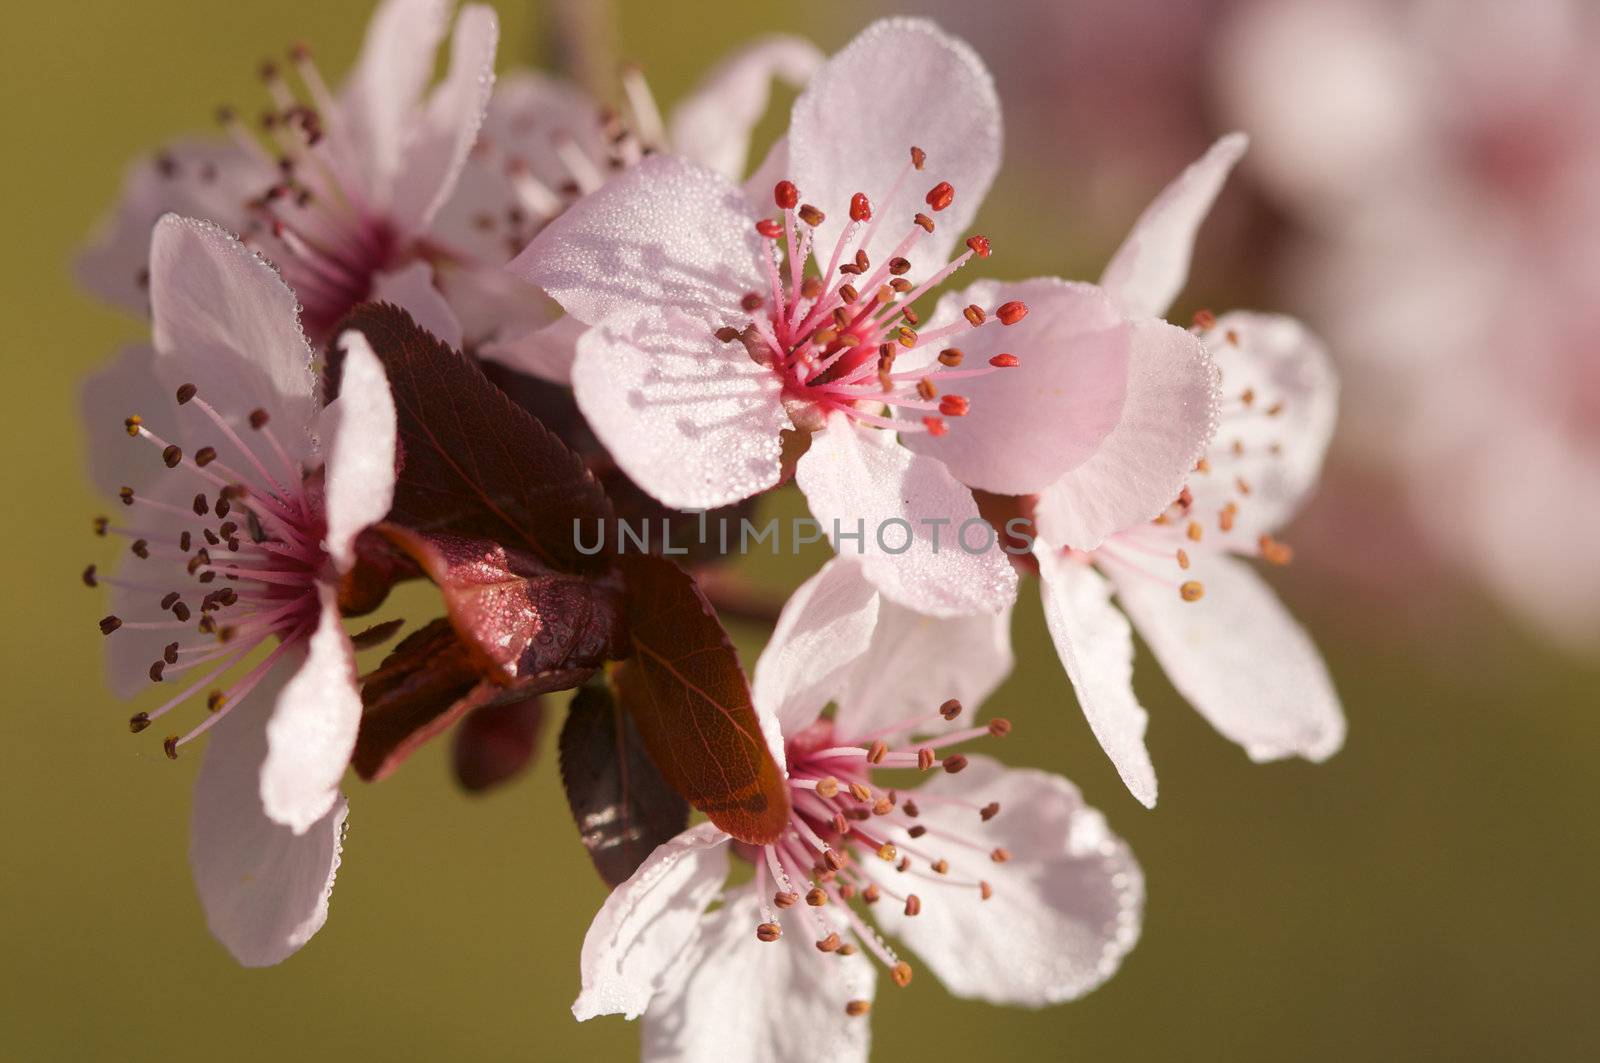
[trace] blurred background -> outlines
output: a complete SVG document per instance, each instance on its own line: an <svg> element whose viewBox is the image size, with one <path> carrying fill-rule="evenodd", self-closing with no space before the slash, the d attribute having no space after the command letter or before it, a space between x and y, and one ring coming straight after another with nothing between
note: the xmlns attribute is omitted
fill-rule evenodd
<svg viewBox="0 0 1600 1063"><path fill-rule="evenodd" d="M1007 116L1007 163L978 223L995 243L994 275L1094 277L1144 204L1220 131L1246 128L1254 147L1202 234L1193 282L1172 319L1248 305L1300 314L1329 337L1346 378L1344 421L1322 494L1288 535L1298 559L1273 579L1323 648L1351 719L1347 747L1326 765L1253 765L1180 701L1147 656L1137 669L1163 801L1146 813L1125 792L1074 706L1031 594L1018 609L1018 669L991 704L1019 725L1007 757L1066 772L1133 845L1150 879L1145 937L1116 979L1080 1003L1031 1013L952 1001L931 978L881 994L873 1018L877 1059L1593 1059L1600 1055L1595 755L1600 748L1600 181L1595 7L1578 3L1161 3L1124 0L982 5L911 3L970 40L994 70ZM576 839L556 775L549 712L544 754L527 777L482 799L457 791L440 742L377 787L350 782L351 828L328 925L306 950L275 970L241 971L207 935L188 876L186 826L195 757L169 764L155 742L132 738L100 675L99 599L77 576L98 555L75 403L80 377L146 327L77 293L70 256L115 195L126 163L170 136L207 131L217 104L258 100L257 62L303 39L332 73L354 55L368 11L361 3L78 2L11 6L4 49L4 303L12 379L5 415L4 673L12 684L1 721L0 1054L9 1059L634 1059L638 1031L621 1020L571 1021L580 939L604 892ZM712 61L756 32L795 31L836 49L877 13L870 4L661 4L573 5L564 37L546 5L502 0L502 67L557 63L604 81L613 55L642 63L659 98L676 100ZM809 569L798 563L765 579L793 586ZM764 632L737 629L751 663ZM424 588L399 601L431 616ZM593 49L574 65L573 26Z"/></svg>

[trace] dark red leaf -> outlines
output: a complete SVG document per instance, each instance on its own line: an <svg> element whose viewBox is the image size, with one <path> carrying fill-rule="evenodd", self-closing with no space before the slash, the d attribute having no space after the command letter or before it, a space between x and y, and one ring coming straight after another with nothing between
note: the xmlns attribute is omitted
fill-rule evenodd
<svg viewBox="0 0 1600 1063"><path fill-rule="evenodd" d="M603 880L613 887L628 879L654 848L681 832L688 822L689 804L668 784L644 748L629 714L622 711L609 688L600 682L582 686L573 700L559 739L560 767L564 788L582 840Z"/></svg>
<svg viewBox="0 0 1600 1063"><path fill-rule="evenodd" d="M452 760L455 774L461 786L470 792L483 792L501 785L519 775L531 765L538 751L540 729L544 713L542 700L538 697L503 704L483 706L470 713L455 731Z"/></svg>
<svg viewBox="0 0 1600 1063"><path fill-rule="evenodd" d="M587 576L551 570L530 554L490 541L421 532L385 523L380 530L418 562L439 587L450 619L458 635L473 649L479 672L503 683L556 670L591 668L627 652L619 578L613 573Z"/></svg>
<svg viewBox="0 0 1600 1063"><path fill-rule="evenodd" d="M598 521L608 521L612 510L600 486L563 442L501 392L472 360L436 339L400 309L386 304L363 304L347 317L340 327L362 331L386 369L397 409L400 461L390 521L421 533L493 541L530 555L549 568L567 573L600 574L612 565L605 554L586 556L576 549L574 521L592 530Z"/></svg>
<svg viewBox="0 0 1600 1063"><path fill-rule="evenodd" d="M614 678L620 700L631 715L647 750L668 782L723 830L743 841L760 845L776 840L788 822L789 804L786 783L764 740L738 658L714 612L689 575L668 560L648 555L623 555L628 621L635 653L617 669Z"/></svg>

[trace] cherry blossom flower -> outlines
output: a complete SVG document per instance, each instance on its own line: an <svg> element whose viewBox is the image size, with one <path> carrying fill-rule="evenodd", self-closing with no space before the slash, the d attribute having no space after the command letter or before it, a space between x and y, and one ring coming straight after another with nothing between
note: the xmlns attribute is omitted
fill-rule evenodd
<svg viewBox="0 0 1600 1063"><path fill-rule="evenodd" d="M451 0L386 0L376 9L355 67L337 97L328 86L307 48L296 47L289 56L299 90L278 63L264 64L261 74L271 103L259 130L252 130L229 108L219 114L229 139L178 144L132 167L114 215L79 264L86 286L107 300L141 313L148 309L148 254L151 224L166 211L204 218L235 232L274 261L303 306L302 323L313 340L320 343L349 308L373 296L396 301L450 341L449 310L430 280L430 269L456 257L432 232L432 222L451 195L475 139L491 94L498 27L493 10L480 4L465 6L456 22L447 75L430 93L436 51L450 29Z"/></svg>
<svg viewBox="0 0 1600 1063"><path fill-rule="evenodd" d="M694 826L661 847L608 899L589 930L582 953L583 987L573 1011L581 1020L602 1014L643 1015L645 1059L866 1059L877 962L900 987L911 984L914 969L867 923L866 913L913 951L953 994L998 1003L1038 1006L1075 999L1107 980L1138 938L1143 901L1143 876L1126 846L1063 778L951 751L958 744L1008 732L1004 719L973 726L960 701L941 701L955 688L981 699L1009 669L1004 615L937 620L899 608L872 589L854 558L835 558L790 600L755 673L755 701L775 757L785 764L793 807L789 828L779 842L760 848L735 843L710 823ZM754 882L728 889L729 849L754 866ZM914 790L892 780L917 771L934 774ZM838 706L832 718L819 714L830 701Z"/></svg>
<svg viewBox="0 0 1600 1063"><path fill-rule="evenodd" d="M1287 272L1293 292L1340 350L1356 401L1346 447L1353 456L1401 478L1417 523L1442 554L1482 578L1504 601L1550 636L1584 654L1600 647L1600 554L1573 543L1572 530L1600 522L1600 362L1595 345L1600 258L1593 235L1600 220L1600 75L1591 59L1600 37L1600 12L1577 0L1530 5L1361 2L1333 5L1301 2L1250 5L1239 11L1220 40L1219 84L1231 114L1261 132L1257 172L1307 233L1290 251Z"/></svg>
<svg viewBox="0 0 1600 1063"><path fill-rule="evenodd" d="M134 733L205 706L200 721L164 740L168 757L208 735L195 793L190 860L210 928L242 964L276 964L302 946L324 922L347 813L339 785L355 741L362 707L351 641L340 623L339 577L353 566L356 535L388 512L394 484L395 412L382 367L359 334L347 339L339 399L322 407L315 357L298 324L295 296L269 264L210 223L167 215L155 225L149 258L154 345L129 348L85 389L94 478L122 501L122 520L97 520L98 532L129 544L113 576L86 569L85 583L110 587L113 611L101 621L112 686L128 697L149 684L178 689L170 698L130 719Z"/></svg>
<svg viewBox="0 0 1600 1063"><path fill-rule="evenodd" d="M822 527L837 541L856 529L870 579L900 603L938 616L1001 607L1014 591L1014 577L1000 552L972 553L937 545L925 521L956 527L979 516L969 493L938 462L896 445L899 434L943 433L970 405L946 384L1011 371L1016 355L958 369L934 359L959 337L1004 329L1025 319L1029 308L1019 301L969 306L950 323L920 332L913 302L973 258L990 254L988 240L974 235L950 258L998 166L1001 118L988 74L967 47L920 20L876 22L819 70L795 104L789 134L761 173L793 175L764 186L781 214L774 218L723 175L681 157L653 156L579 202L543 231L511 267L589 329L578 342L571 377L578 405L623 470L662 503L679 508L711 508L776 487L784 475L784 437L804 451L793 472Z"/></svg>

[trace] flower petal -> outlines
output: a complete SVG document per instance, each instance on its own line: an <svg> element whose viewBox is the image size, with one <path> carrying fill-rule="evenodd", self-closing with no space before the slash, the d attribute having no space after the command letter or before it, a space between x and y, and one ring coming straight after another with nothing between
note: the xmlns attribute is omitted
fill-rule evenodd
<svg viewBox="0 0 1600 1063"><path fill-rule="evenodd" d="M1143 739L1149 718L1132 690L1133 642L1128 620L1110 604L1111 585L1088 565L1048 547L1042 539L1036 542L1045 615L1048 629L1088 723L1131 793L1146 807L1155 806L1158 783Z"/></svg>
<svg viewBox="0 0 1600 1063"><path fill-rule="evenodd" d="M791 595L755 667L752 699L757 707L773 714L783 734L795 734L812 724L830 701L836 700L873 637L880 613L880 596L861 571L861 564L852 558L834 557ZM782 764L782 749L773 750Z"/></svg>
<svg viewBox="0 0 1600 1063"><path fill-rule="evenodd" d="M914 733L932 732L969 725L974 712L1010 673L1014 663L1010 641L1011 606L998 612L947 618L930 617L885 599L880 606L870 643L852 670L848 686L836 698L835 731L844 740L853 741L920 716L929 716L948 699L957 698L965 708L961 716L948 723L938 719Z"/></svg>
<svg viewBox="0 0 1600 1063"><path fill-rule="evenodd" d="M453 0L384 0L370 18L363 46L343 90L340 119L334 136L346 136L368 183L367 190L379 208L388 206L402 167L406 143L414 132L412 124L424 90L433 77L437 50L446 33Z"/></svg>
<svg viewBox="0 0 1600 1063"><path fill-rule="evenodd" d="M1000 611L1015 599L1016 576L1007 556L993 539L993 529L974 531L982 521L970 491L955 480L941 462L899 447L892 433L857 427L842 415L836 415L812 437L809 449L797 462L795 477L821 527L840 554L859 556L866 577L888 598L917 611L941 617Z"/></svg>
<svg viewBox="0 0 1600 1063"><path fill-rule="evenodd" d="M1010 300L1024 301L1030 311L1016 326L979 328L959 339L968 367L983 368L995 354L1015 353L1021 364L976 377L953 381L944 389L969 398L970 412L951 423L948 435L916 434L904 438L908 448L943 461L956 478L971 487L1002 494L1018 495L1036 493L1091 458L1121 417L1127 384L1131 327L1105 293L1095 286L1045 278L1010 284L983 281L943 299L933 320L954 319L967 304L993 307Z"/></svg>
<svg viewBox="0 0 1600 1063"><path fill-rule="evenodd" d="M964 851L950 850L951 878L923 877L914 886L923 904L919 915L907 918L896 905L884 904L874 913L882 926L910 947L954 995L1003 1004L1041 1006L1076 999L1107 981L1139 938L1144 904L1144 876L1125 842L1110 831L1102 814L1086 805L1075 787L1061 777L1030 769L1008 769L989 757L973 755L960 775L938 774L911 796L932 795L962 804L923 801L918 823L1008 850L1010 860L999 864ZM1001 810L995 818L977 828L970 806L998 802ZM994 895L983 901L971 884L972 877L991 883Z"/></svg>
<svg viewBox="0 0 1600 1063"><path fill-rule="evenodd" d="M428 263L417 261L395 271L378 273L374 278L370 301L391 303L407 311L416 323L426 329L442 342L459 349L462 345L462 327L446 298L434 284L434 271Z"/></svg>
<svg viewBox="0 0 1600 1063"><path fill-rule="evenodd" d="M925 209L922 197L939 182L949 182L956 192L952 206L938 214L935 234L923 235L906 256L913 264L912 277L926 276L945 263L956 241L964 237L998 170L1002 140L1000 106L989 71L968 45L923 19L891 18L873 23L819 69L794 105L789 134L792 175L803 198L828 216L816 232L816 247L829 254L848 222L851 195L863 191L884 221L865 248L873 262L886 262L908 231L909 215ZM926 151L926 168L910 172L898 192L891 197L897 178L906 170L912 146Z"/></svg>
<svg viewBox="0 0 1600 1063"><path fill-rule="evenodd" d="M1171 503L1185 484L1215 430L1217 411L1215 371L1200 340L1185 330L1157 321L1133 322L1126 394L1120 421L1092 456L1039 494L1035 511L1039 534L1053 542L1085 550L1093 549L1110 535L1153 519Z"/></svg>
<svg viewBox="0 0 1600 1063"><path fill-rule="evenodd" d="M1197 554L1190 574L1205 586L1203 599L1187 603L1166 584L1134 574L1115 573L1118 598L1175 686L1222 734L1242 746L1254 761L1269 761L1295 755L1321 762L1342 747L1346 726L1339 699L1316 646L1248 563L1214 551Z"/></svg>
<svg viewBox="0 0 1600 1063"><path fill-rule="evenodd" d="M425 229L451 194L482 126L494 84L494 63L499 26L494 10L474 3L463 8L454 26L449 71L415 119L405 144L403 161L396 181L391 218L402 232L417 232Z"/></svg>
<svg viewBox="0 0 1600 1063"><path fill-rule="evenodd" d="M727 835L710 823L700 823L658 847L628 879L612 891L586 933L580 960L582 991L571 1009L580 1022L603 1014L622 1014L630 1020L642 1014L663 986L663 974L700 935L702 914L721 889L728 872Z"/></svg>
<svg viewBox="0 0 1600 1063"><path fill-rule="evenodd" d="M712 170L673 156L652 156L579 201L548 225L507 268L550 294L570 314L593 326L613 315L636 317L673 307L715 327L747 318L739 303L744 295L765 290L760 241L739 188Z"/></svg>
<svg viewBox="0 0 1600 1063"><path fill-rule="evenodd" d="M1102 275L1101 283L1117 301L1123 312L1132 318L1163 317L1187 281L1196 234L1231 171L1249 144L1244 133L1231 133L1218 140L1201 159L1191 165L1146 208Z"/></svg>
<svg viewBox="0 0 1600 1063"><path fill-rule="evenodd" d="M757 40L733 53L711 70L693 92L677 105L669 123L669 141L675 153L704 164L732 179L742 179L746 170L752 131L768 109L771 82L776 79L792 86L802 86L824 59L816 46L803 38L787 35L771 35Z"/></svg>
<svg viewBox="0 0 1600 1063"><path fill-rule="evenodd" d="M825 1060L831 1063L866 1063L870 1041L870 1019L865 1016L847 1017L844 1006L851 1000L872 1000L877 972L865 955L820 954L807 940L808 929L792 909L780 915L786 936L772 943L758 941L754 928L764 920L752 888L729 892L722 907L704 916L700 935L674 968L643 1019L643 1058L651 1063L698 1063L705 1060L738 1060L742 1063L791 1063L798 1060Z"/></svg>
<svg viewBox="0 0 1600 1063"><path fill-rule="evenodd" d="M211 931L243 966L274 965L296 952L320 929L327 917L329 896L338 867L348 803L339 796L321 818L300 834L267 818L261 803L259 777L267 755L266 718L273 704L271 679L243 701L231 707L208 735L196 783L191 828L190 859L198 893ZM287 675L287 668L279 665L278 676Z"/></svg>
<svg viewBox="0 0 1600 1063"><path fill-rule="evenodd" d="M279 421L278 438L296 457L310 454L309 425L318 404L314 356L299 325L297 298L272 267L218 225L168 214L156 224L151 245L151 295L157 368L164 378L196 383L201 396L222 412L242 419L259 406Z"/></svg>
<svg viewBox="0 0 1600 1063"><path fill-rule="evenodd" d="M338 788L353 751L362 710L353 647L343 628L334 588L325 585L319 588L322 601L319 622L308 643L307 651L297 671L281 689L266 728L268 750L259 772L262 809L270 819L301 835L320 821L340 799Z"/></svg>
<svg viewBox="0 0 1600 1063"><path fill-rule="evenodd" d="M1201 337L1219 370L1226 400L1215 443L1207 453L1209 473L1196 473L1188 479L1196 512L1208 516L1233 501L1237 508L1229 543L1253 552L1258 536L1286 525L1315 486L1337 417L1339 385L1335 369L1322 341L1294 317L1234 311L1219 318L1216 326ZM1248 494L1241 494L1240 481L1248 487Z"/></svg>
<svg viewBox="0 0 1600 1063"><path fill-rule="evenodd" d="M354 564L354 540L369 526L385 518L392 504L396 477L397 420L393 397L383 367L362 332L351 330L338 340L344 353L338 398L322 411L320 433L325 452L324 504L326 527L324 544L338 571L344 573Z"/></svg>
<svg viewBox="0 0 1600 1063"><path fill-rule="evenodd" d="M750 360L741 344L721 344L700 320L673 314L612 323L590 330L578 342L572 377L576 400L588 422L625 473L658 501L679 509L708 509L749 497L776 484L780 475L780 432L789 427L775 376Z"/></svg>
<svg viewBox="0 0 1600 1063"><path fill-rule="evenodd" d="M149 314L149 269L152 227L162 215L171 212L211 220L236 232L244 227L244 204L270 181L257 162L231 144L199 141L171 145L155 156L139 159L128 169L113 213L102 221L92 241L76 259L76 273L83 286L99 298L141 316Z"/></svg>

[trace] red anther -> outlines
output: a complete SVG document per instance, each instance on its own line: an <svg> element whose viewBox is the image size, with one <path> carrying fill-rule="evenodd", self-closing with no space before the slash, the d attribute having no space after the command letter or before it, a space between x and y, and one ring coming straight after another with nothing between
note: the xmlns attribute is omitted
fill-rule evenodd
<svg viewBox="0 0 1600 1063"><path fill-rule="evenodd" d="M1009 368L1018 366L1020 363L1019 359L1014 354L1008 353L1001 353L994 356L989 360L989 364L997 368Z"/></svg>
<svg viewBox="0 0 1600 1063"><path fill-rule="evenodd" d="M975 235L966 240L966 246L980 258L991 257L991 246L989 241L985 236Z"/></svg>
<svg viewBox="0 0 1600 1063"><path fill-rule="evenodd" d="M1020 321L1027 315L1028 309L1025 303L1013 300L1002 304L996 311L996 315L1003 325L1012 325Z"/></svg>
<svg viewBox="0 0 1600 1063"><path fill-rule="evenodd" d="M761 235L769 239L777 239L783 234L783 227L776 219L764 218L756 222L755 229Z"/></svg>
<svg viewBox="0 0 1600 1063"><path fill-rule="evenodd" d="M949 394L940 398L939 409L941 414L951 417L957 417L967 415L971 404L968 399L959 395Z"/></svg>
<svg viewBox="0 0 1600 1063"><path fill-rule="evenodd" d="M919 147L913 146L910 150L910 154L913 165L917 170L921 170L925 163L927 157L925 151Z"/></svg>
<svg viewBox="0 0 1600 1063"><path fill-rule="evenodd" d="M774 187L774 199L776 204L780 209L789 210L794 208L798 203L798 190L795 184L788 180L780 180Z"/></svg>
<svg viewBox="0 0 1600 1063"><path fill-rule="evenodd" d="M954 187L948 182L940 182L929 191L924 199L934 212L939 212L949 207L953 201L954 195Z"/></svg>
<svg viewBox="0 0 1600 1063"><path fill-rule="evenodd" d="M948 428L942 419L931 416L922 418L922 422L931 437L941 437L947 434Z"/></svg>
<svg viewBox="0 0 1600 1063"><path fill-rule="evenodd" d="M858 192L851 197L849 214L852 220L857 222L870 220L872 216L872 208L868 198L864 193Z"/></svg>

